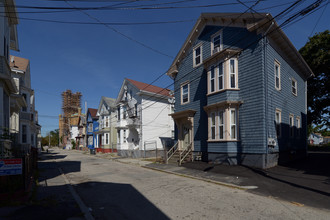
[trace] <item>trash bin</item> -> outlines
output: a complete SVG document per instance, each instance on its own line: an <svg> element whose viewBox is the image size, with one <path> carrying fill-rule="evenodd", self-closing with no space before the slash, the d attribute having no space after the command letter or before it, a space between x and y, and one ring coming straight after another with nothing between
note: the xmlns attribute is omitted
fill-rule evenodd
<svg viewBox="0 0 330 220"><path fill-rule="evenodd" d="M90 153L91 155L95 155L96 153L94 148L92 148L91 150L90 148Z"/></svg>

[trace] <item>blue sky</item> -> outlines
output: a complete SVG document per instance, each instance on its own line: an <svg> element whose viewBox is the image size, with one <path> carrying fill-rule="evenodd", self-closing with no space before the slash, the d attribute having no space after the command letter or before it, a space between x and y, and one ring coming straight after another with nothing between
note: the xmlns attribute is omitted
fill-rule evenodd
<svg viewBox="0 0 330 220"><path fill-rule="evenodd" d="M188 8L141 10L95 10L86 11L91 18L77 10L66 12L40 13L49 10L18 8L20 20L18 31L20 52L11 51L13 55L30 59L32 85L36 95L36 108L39 113L39 122L42 126L42 136L58 127L58 116L61 112L61 93L67 89L82 93L82 109L86 101L89 108L97 108L102 96L116 98L124 77L148 83L150 83L160 75L166 72L200 14L204 12L244 12L247 8L239 3L235 5ZM329 29L329 23L330 7L325 6L299 21L289 26L283 30L298 50L305 44L314 29L313 33L319 32ZM34 19L79 22L96 22L92 17L104 22L123 22L127 23L165 21L187 21L179 23L139 25L111 26L125 35L150 47L170 56L164 56L146 48L126 38L103 25L90 24L86 25L54 23L28 20L25 18ZM70 5L63 1L16 0L16 6L23 6L72 7L97 7L123 3L119 1L70 1ZM274 16L295 1L273 0L260 1L254 9L259 12L269 12ZM219 1L215 0L188 0L161 6L196 6L226 3L238 3L238 1L230 0ZM150 1L128 2L116 7L126 7L155 4L178 1L174 0L161 1ZM169 77L163 76L153 84L165 88L173 82ZM305 0L290 14L305 8L317 0ZM253 5L255 1L247 0L241 0L249 6ZM324 1L319 8L329 2ZM285 20L276 20L280 24ZM278 7L268 8L278 5L283 5Z"/></svg>

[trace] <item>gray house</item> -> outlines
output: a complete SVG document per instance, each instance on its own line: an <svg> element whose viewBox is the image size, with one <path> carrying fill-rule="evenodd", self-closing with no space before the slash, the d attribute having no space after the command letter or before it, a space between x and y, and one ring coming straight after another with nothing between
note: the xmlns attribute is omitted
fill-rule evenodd
<svg viewBox="0 0 330 220"><path fill-rule="evenodd" d="M167 73L174 81L175 95L175 113L171 114L176 124L177 150L185 155L191 154L193 158L230 164L242 164L255 167L268 168L277 165L279 160L286 158L291 155L305 155L307 147L306 115L307 111L307 79L313 75L312 71L270 14L208 13L200 16L169 69Z"/></svg>

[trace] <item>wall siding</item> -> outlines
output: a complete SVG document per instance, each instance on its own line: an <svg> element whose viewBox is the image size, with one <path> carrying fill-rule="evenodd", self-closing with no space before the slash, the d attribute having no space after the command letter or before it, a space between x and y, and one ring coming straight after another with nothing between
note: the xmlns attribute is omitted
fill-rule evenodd
<svg viewBox="0 0 330 220"><path fill-rule="evenodd" d="M279 151L302 150L306 149L307 134L306 133L307 121L305 109L306 102L305 97L305 85L306 79L298 74L285 60L272 44L267 44L267 72L269 77L268 80L268 92L267 90L268 104L267 109L269 113L267 117L267 128L270 137L276 137L275 116L275 112L276 108L281 109L281 116L282 120L281 129L281 138L278 139L278 144L277 148ZM289 115L294 114L294 125L296 128L296 116L300 117L301 123L301 131L300 139L297 135L297 129L295 129L293 139L289 135ZM281 90L279 91L275 89L274 63L275 59L280 62L281 80ZM291 91L291 80L292 76L297 82L297 96L293 95Z"/></svg>

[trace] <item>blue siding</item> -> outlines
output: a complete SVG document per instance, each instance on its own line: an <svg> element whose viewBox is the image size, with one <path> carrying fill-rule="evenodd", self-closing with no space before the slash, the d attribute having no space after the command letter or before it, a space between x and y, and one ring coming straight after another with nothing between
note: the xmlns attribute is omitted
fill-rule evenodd
<svg viewBox="0 0 330 220"><path fill-rule="evenodd" d="M282 151L305 149L306 147L307 134L306 133L307 121L305 109L306 100L305 99L305 83L306 79L298 74L274 48L271 44L268 44L266 49L267 51L267 63L268 85L267 98L268 96L268 110L269 114L267 117L267 128L271 137L276 137L275 118L275 108L281 109L282 122L281 127L281 138L278 140L279 150ZM296 116L300 117L301 121L301 132L300 139L297 135L297 129L295 129L294 136L292 139L289 135L289 115L294 114L294 126L296 126ZM281 80L281 90L279 91L275 89L274 63L275 59L280 62ZM291 80L292 76L297 82L297 96L293 95L291 91Z"/></svg>
<svg viewBox="0 0 330 220"><path fill-rule="evenodd" d="M282 150L305 147L304 140L306 133L305 96L304 79L300 76L289 65L274 49L263 40L258 40L262 37L254 32L249 32L244 28L228 27L223 30L223 43L224 47L233 49L237 48L244 49L238 57L238 83L239 91L224 91L207 96L207 73L203 65L193 69L193 49L195 45L202 43L202 50L203 60L211 56L211 36L223 27L218 26L206 26L199 37L186 52L186 56L180 62L174 85L176 102L175 105L175 112L191 109L196 111L194 118L194 150L199 151L213 153L240 153L263 154L268 153L267 141L268 137L276 137L275 124L275 108L282 109L282 134L283 138L279 140L279 149L275 147L275 151ZM208 129L207 118L207 114L202 107L227 100L244 102L239 107L239 142L207 142ZM302 126L300 139L296 138L289 138L289 131L288 126L290 113L294 115L294 123L296 123L296 116L300 116ZM190 81L190 103L181 106L181 96L180 85L186 81ZM276 90L274 84L274 61L276 58L281 64L281 91ZM291 94L291 77L297 80L298 86L298 97Z"/></svg>

